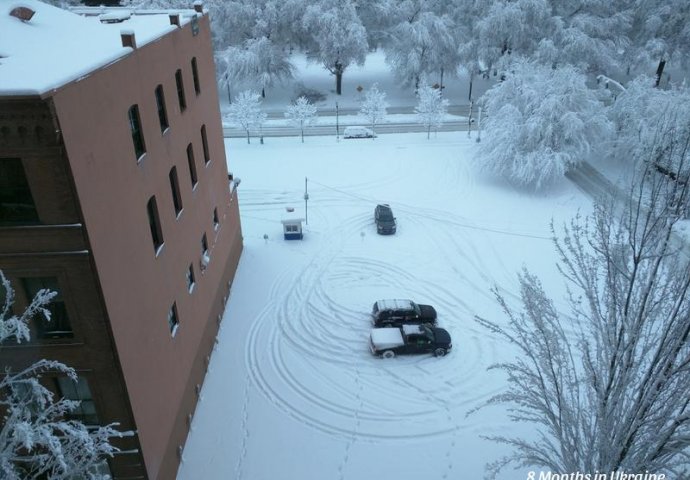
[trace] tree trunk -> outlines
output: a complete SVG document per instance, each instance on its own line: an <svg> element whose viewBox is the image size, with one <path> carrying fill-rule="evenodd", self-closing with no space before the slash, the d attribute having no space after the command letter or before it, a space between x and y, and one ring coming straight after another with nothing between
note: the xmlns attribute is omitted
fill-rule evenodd
<svg viewBox="0 0 690 480"><path fill-rule="evenodd" d="M250 134L248 129L246 130L247 136L247 143L250 144Z"/></svg>
<svg viewBox="0 0 690 480"><path fill-rule="evenodd" d="M301 143L304 143L304 130L302 127L301 132Z"/></svg>
<svg viewBox="0 0 690 480"><path fill-rule="evenodd" d="M427 132L427 139L430 139L430 133L431 125L428 125Z"/></svg>
<svg viewBox="0 0 690 480"><path fill-rule="evenodd" d="M341 71L336 73L336 93L337 95L341 95L342 91L342 73Z"/></svg>
<svg viewBox="0 0 690 480"><path fill-rule="evenodd" d="M474 73L472 73L470 74L469 85L469 92L468 101L470 101L472 100L472 96L473 80Z"/></svg>
<svg viewBox="0 0 690 480"><path fill-rule="evenodd" d="M443 96L443 82L444 70L445 69L441 68L440 73L440 88L439 86L440 95Z"/></svg>
<svg viewBox="0 0 690 480"><path fill-rule="evenodd" d="M665 65L666 62L664 58L661 58L659 63L658 66L656 73L655 87L659 87L661 78L662 76Z"/></svg>
<svg viewBox="0 0 690 480"><path fill-rule="evenodd" d="M265 94L265 87L262 87L262 93L261 91L262 97L263 98L265 99L266 95Z"/></svg>

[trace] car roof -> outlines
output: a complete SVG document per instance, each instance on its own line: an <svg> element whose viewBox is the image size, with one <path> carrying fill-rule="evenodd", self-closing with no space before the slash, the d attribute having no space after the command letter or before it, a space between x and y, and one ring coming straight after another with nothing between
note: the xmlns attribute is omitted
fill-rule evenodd
<svg viewBox="0 0 690 480"><path fill-rule="evenodd" d="M401 326L405 335L416 334L424 333L424 331L421 325L411 324L406 324Z"/></svg>
<svg viewBox="0 0 690 480"><path fill-rule="evenodd" d="M377 301L379 310L412 310L414 309L412 300L402 299L385 299Z"/></svg>

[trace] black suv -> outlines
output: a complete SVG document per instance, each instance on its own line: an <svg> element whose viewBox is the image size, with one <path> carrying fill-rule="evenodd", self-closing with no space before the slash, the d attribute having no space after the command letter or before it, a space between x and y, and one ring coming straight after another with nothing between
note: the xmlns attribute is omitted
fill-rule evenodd
<svg viewBox="0 0 690 480"><path fill-rule="evenodd" d="M388 204L378 204L375 209L375 220L377 227L377 234L396 234L396 221L392 211Z"/></svg>
<svg viewBox="0 0 690 480"><path fill-rule="evenodd" d="M404 324L430 324L435 325L437 320L437 313L433 306L418 304L408 299L386 299L375 302L372 309L372 322L375 327L400 326Z"/></svg>

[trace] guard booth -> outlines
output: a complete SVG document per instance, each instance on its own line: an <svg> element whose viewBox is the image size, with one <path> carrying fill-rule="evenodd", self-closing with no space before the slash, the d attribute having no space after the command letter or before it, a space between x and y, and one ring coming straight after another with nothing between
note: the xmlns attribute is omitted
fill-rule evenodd
<svg viewBox="0 0 690 480"><path fill-rule="evenodd" d="M280 221L283 225L284 237L285 240L302 240L303 236L302 223L305 220L301 218L287 218Z"/></svg>

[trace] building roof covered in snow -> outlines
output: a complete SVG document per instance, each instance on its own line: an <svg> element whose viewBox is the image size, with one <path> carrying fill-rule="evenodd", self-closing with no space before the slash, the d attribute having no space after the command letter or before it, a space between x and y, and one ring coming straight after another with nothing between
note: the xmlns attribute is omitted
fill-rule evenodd
<svg viewBox="0 0 690 480"><path fill-rule="evenodd" d="M170 14L179 14L179 25L187 24L196 14L194 10L156 11L132 11L122 8L104 7L80 8L68 11L34 0L2 0L0 4L0 96L43 95L111 63L132 52L132 48L123 46L122 33L134 33L137 47L150 43L178 27L171 24Z"/></svg>

